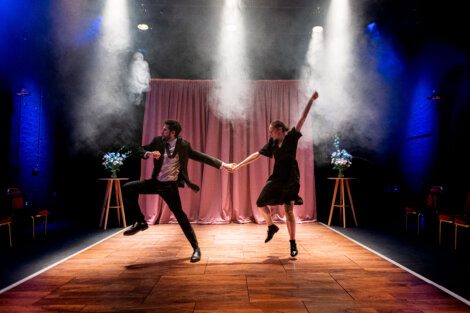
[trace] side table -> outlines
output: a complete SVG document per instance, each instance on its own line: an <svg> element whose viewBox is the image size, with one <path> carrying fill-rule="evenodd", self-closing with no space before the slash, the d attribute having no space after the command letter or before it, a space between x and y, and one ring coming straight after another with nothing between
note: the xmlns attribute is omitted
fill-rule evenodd
<svg viewBox="0 0 470 313"><path fill-rule="evenodd" d="M121 189L121 185L120 181L129 180L129 178L100 178L98 180L107 181L107 185L103 204L101 218L99 226L104 228L106 230L107 226L109 211L110 208L116 208L118 221L118 224L121 225L121 218L122 216L123 226L127 228L125 216L124 206ZM115 194L115 205L111 205L111 201L113 190Z"/></svg>
<svg viewBox="0 0 470 313"><path fill-rule="evenodd" d="M345 185L346 189L348 195L349 205L348 205L351 209L354 220L356 228L358 225L355 212L350 188L349 181L356 178L334 177L330 177L329 180L335 180L335 184L328 222L328 225L331 225L331 222L334 210L336 207L340 208L340 219L342 216L343 223L343 227L346 228L346 205L347 207L345 196ZM339 188L339 196L337 200L338 190ZM339 202L336 201L339 200Z"/></svg>

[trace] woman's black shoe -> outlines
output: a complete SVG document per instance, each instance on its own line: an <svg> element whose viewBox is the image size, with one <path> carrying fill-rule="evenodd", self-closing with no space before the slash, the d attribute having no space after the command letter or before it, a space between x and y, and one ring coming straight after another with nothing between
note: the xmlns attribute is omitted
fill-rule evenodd
<svg viewBox="0 0 470 313"><path fill-rule="evenodd" d="M275 224L271 224L273 225L268 226L267 236L265 240L265 243L269 242L273 237L274 235L279 229Z"/></svg>
<svg viewBox="0 0 470 313"><path fill-rule="evenodd" d="M192 262L192 263L200 261L201 257L201 252L199 248L195 248L191 257L190 262Z"/></svg>
<svg viewBox="0 0 470 313"><path fill-rule="evenodd" d="M298 252L296 244L296 241L294 240L290 240L290 255L293 257L297 256Z"/></svg>

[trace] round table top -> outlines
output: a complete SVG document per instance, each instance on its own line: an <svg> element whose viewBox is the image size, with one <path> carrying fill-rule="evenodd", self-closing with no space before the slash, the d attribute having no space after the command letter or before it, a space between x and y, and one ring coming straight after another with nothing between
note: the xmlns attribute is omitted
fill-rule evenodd
<svg viewBox="0 0 470 313"><path fill-rule="evenodd" d="M115 178L107 177L109 178L100 178L97 180L129 180L129 178L123 178L119 177Z"/></svg>
<svg viewBox="0 0 470 313"><path fill-rule="evenodd" d="M328 177L328 179L334 180L332 179L339 180L351 180L356 179L358 178L348 177Z"/></svg>

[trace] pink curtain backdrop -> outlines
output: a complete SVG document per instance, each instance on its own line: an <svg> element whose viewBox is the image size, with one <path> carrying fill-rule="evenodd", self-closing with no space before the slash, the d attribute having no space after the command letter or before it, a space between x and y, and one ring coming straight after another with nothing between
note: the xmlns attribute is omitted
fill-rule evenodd
<svg viewBox="0 0 470 313"><path fill-rule="evenodd" d="M301 112L306 104L307 100L299 88L299 81L253 81L249 82L253 91L250 108L246 120L231 121L219 118L211 106L210 94L215 85L214 81L196 80L151 79L151 90L147 93L143 130L143 144L147 144L156 136L161 134L163 123L166 119L176 119L182 123L182 131L180 136L191 143L193 149L206 153L227 162L239 162L250 154L259 150L269 139L268 128L271 121L280 119L291 127L295 125ZM223 169L219 170L192 160L188 161L188 173L191 180L202 188L197 194L187 187L179 189L184 210L192 223L207 224L246 223L250 222L264 223L264 219L256 206L256 200L261 190L272 171L274 160L263 156L259 160L244 167L232 175ZM304 205L293 208L298 223L316 221L316 205L313 158L313 145L303 145L299 143L297 154L301 178L300 196L304 199ZM161 198L155 195L141 195L139 200L143 212L149 223L176 223L176 219ZM141 169L141 179L147 179L151 177L154 162L143 159ZM277 221L286 221L283 206L276 206L271 208L273 219Z"/></svg>

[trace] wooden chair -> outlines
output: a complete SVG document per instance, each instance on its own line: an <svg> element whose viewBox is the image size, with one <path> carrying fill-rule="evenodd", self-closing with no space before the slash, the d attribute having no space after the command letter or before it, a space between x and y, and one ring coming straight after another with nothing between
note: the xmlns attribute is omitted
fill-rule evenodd
<svg viewBox="0 0 470 313"><path fill-rule="evenodd" d="M20 189L15 187L16 188L7 188L7 196L9 196L11 201L11 207L14 212L20 212L24 215L29 215L32 221L32 238L35 239L35 228L37 220L42 219L43 221L44 235L48 234L47 233L47 219L49 214L49 210L27 210L25 203L26 196L22 193Z"/></svg>
<svg viewBox="0 0 470 313"><path fill-rule="evenodd" d="M439 228L439 245L443 244L442 243L442 227L443 223L447 225L452 225L456 216L456 214L443 212L443 213L438 214Z"/></svg>
<svg viewBox="0 0 470 313"><path fill-rule="evenodd" d="M33 212L31 216L32 220L32 236L34 240L35 238L35 230L36 220L43 219L43 224L44 236L48 235L47 234L47 226L49 211L46 209L42 210L40 210Z"/></svg>
<svg viewBox="0 0 470 313"><path fill-rule="evenodd" d="M13 222L12 213L8 203L7 198L5 194L0 194L0 227L5 226L8 228L9 242L10 247L12 247L12 224Z"/></svg>
<svg viewBox="0 0 470 313"><path fill-rule="evenodd" d="M459 227L465 228L466 229L470 228L470 192L469 192L466 199L463 212L463 215L457 216L454 219L454 249L457 250Z"/></svg>
<svg viewBox="0 0 470 313"><path fill-rule="evenodd" d="M0 217L0 227L2 226L6 226L8 227L9 239L9 244L11 248L12 246L12 236L11 231L12 217Z"/></svg>
<svg viewBox="0 0 470 313"><path fill-rule="evenodd" d="M417 234L420 234L421 227L420 223L421 221L421 217L424 216L425 212L429 212L434 214L438 210L440 203L440 199L443 192L443 186L433 186L429 191L426 196L424 205L413 205L405 206L405 231L408 231L409 217L410 215L416 217L417 224L416 226Z"/></svg>
<svg viewBox="0 0 470 313"><path fill-rule="evenodd" d="M457 249L457 244L458 228L461 227L465 228L469 228L470 218L470 191L467 195L465 203L463 209L460 213L458 212L443 212L438 215L439 225L439 244L442 245L442 227L443 223L449 225L454 225L454 249Z"/></svg>

